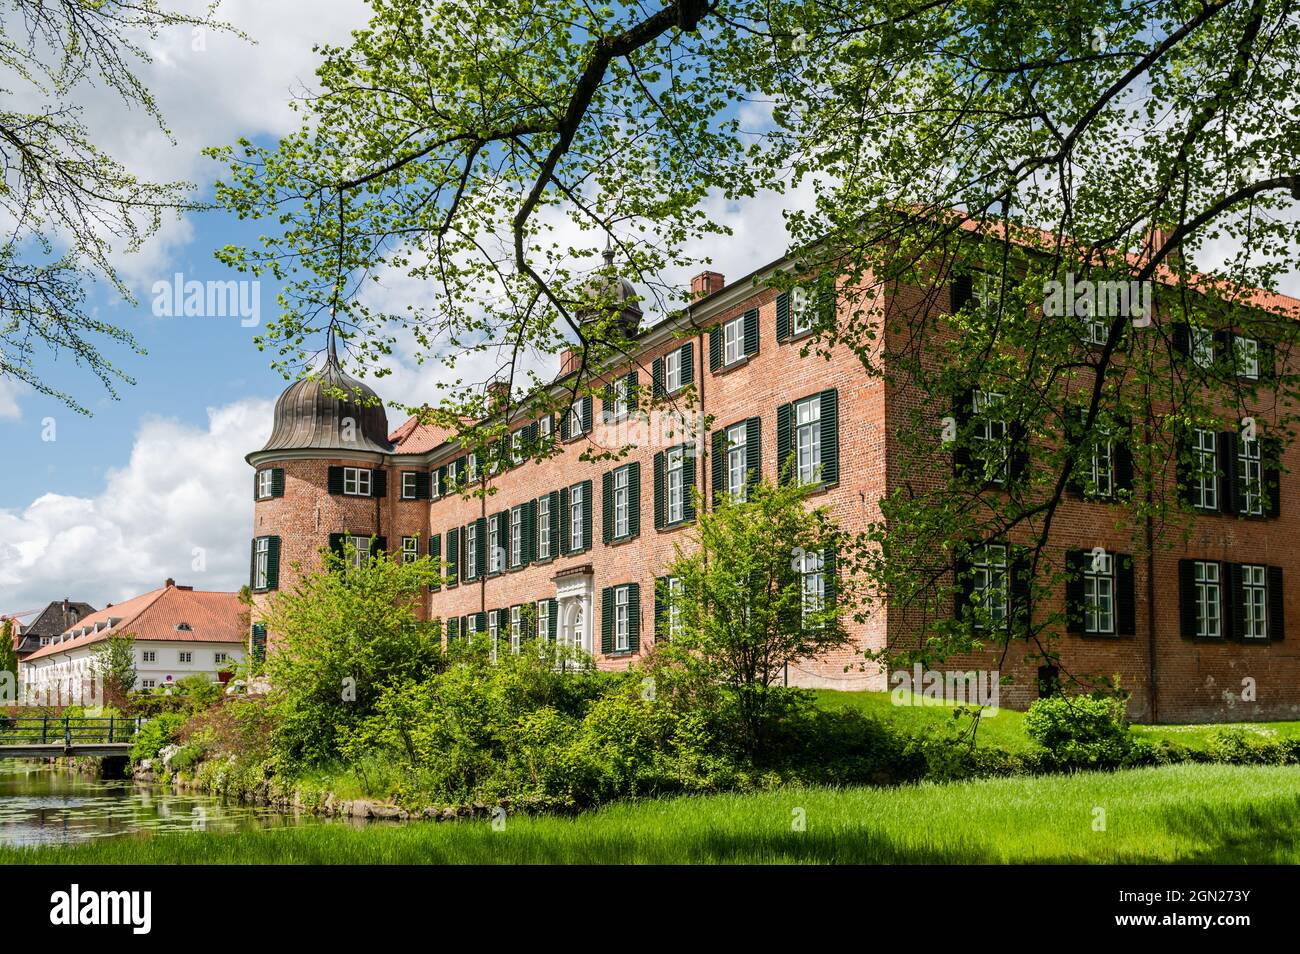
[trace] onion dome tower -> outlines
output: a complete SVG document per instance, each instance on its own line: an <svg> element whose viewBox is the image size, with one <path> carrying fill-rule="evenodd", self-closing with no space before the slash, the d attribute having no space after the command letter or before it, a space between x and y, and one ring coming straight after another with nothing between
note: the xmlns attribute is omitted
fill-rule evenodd
<svg viewBox="0 0 1300 954"><path fill-rule="evenodd" d="M376 537L384 544L389 466L394 447L389 438L387 413L374 390L344 372L339 362L334 333L331 327L325 364L313 375L288 385L276 401L271 436L263 447L245 457L254 470L254 514L249 583L256 608L273 592L292 583L297 572L310 573L320 568L322 547L340 547L345 534L367 542ZM255 621L252 636L253 655L265 649L266 629Z"/></svg>

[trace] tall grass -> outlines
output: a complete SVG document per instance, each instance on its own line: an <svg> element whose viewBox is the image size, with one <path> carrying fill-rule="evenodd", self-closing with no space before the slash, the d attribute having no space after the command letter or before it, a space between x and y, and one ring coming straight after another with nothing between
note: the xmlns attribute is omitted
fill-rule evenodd
<svg viewBox="0 0 1300 954"><path fill-rule="evenodd" d="M759 794L698 797L619 804L575 818L509 818L500 832L484 821L356 828L333 824L222 835L208 833L113 840L63 848L0 851L0 863L225 863L436 864L467 863L1241 863L1300 862L1300 768L1185 765L1168 768L887 788L791 789Z"/></svg>

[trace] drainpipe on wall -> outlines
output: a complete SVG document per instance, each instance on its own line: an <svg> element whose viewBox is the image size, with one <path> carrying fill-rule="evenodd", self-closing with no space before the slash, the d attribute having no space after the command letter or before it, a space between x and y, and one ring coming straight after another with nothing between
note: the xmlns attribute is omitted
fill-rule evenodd
<svg viewBox="0 0 1300 954"><path fill-rule="evenodd" d="M1158 677L1156 623L1156 590L1155 575L1156 563L1154 554L1153 481L1154 470L1151 450L1152 416L1151 405L1148 399L1143 435L1147 445L1147 462L1148 484L1146 491L1147 513L1145 519L1145 538L1147 553L1147 584L1146 588L1148 641L1148 673L1150 721L1154 723L1158 722Z"/></svg>

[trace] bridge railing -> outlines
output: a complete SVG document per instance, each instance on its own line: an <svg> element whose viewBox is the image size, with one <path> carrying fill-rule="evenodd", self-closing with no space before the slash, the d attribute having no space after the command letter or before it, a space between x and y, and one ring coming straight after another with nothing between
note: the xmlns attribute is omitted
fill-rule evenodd
<svg viewBox="0 0 1300 954"><path fill-rule="evenodd" d="M0 746L13 745L58 744L126 743L132 741L144 721L141 717L110 716L106 717L46 716L23 717L0 716Z"/></svg>

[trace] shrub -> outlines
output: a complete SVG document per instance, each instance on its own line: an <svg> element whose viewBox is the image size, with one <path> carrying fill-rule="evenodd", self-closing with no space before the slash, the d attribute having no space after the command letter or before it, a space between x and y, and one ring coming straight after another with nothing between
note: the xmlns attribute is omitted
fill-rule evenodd
<svg viewBox="0 0 1300 954"><path fill-rule="evenodd" d="M149 719L140 729L133 741L130 751L130 759L134 765L146 759L156 759L163 748L174 743L178 739L180 730L185 721L185 717L178 713L164 713Z"/></svg>
<svg viewBox="0 0 1300 954"><path fill-rule="evenodd" d="M1057 695L1036 700L1025 714L1024 723L1026 733L1046 750L1046 760L1049 767L1066 770L1116 768L1129 758L1133 742L1122 702L1112 697Z"/></svg>

